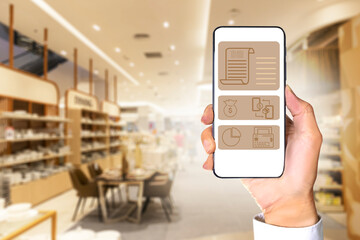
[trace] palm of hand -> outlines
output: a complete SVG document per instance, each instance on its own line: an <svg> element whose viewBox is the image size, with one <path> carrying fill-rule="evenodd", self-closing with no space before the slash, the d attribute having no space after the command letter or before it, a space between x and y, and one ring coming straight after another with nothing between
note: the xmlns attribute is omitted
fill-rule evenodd
<svg viewBox="0 0 360 240"><path fill-rule="evenodd" d="M287 87L285 93L287 106L293 117L293 121L288 118L286 120L286 142L285 167L283 175L279 178L267 178L243 179L242 182L257 202L264 214L266 221L272 224L283 226L308 226L316 223L317 217L315 205L313 197L313 187L317 173L317 162L322 141L322 137L317 125L313 109L309 104L299 98ZM209 170L213 168L213 154L215 150L215 142L212 135L212 126L203 131L201 138L205 149L209 155L203 167ZM212 107L210 104L205 110L201 121L206 124L213 124L213 112Z"/></svg>
<svg viewBox="0 0 360 240"><path fill-rule="evenodd" d="M302 194L305 191L311 191L316 177L316 172L312 170L316 168L316 164L310 165L307 163L315 161L308 161L309 157L316 158L319 156L311 156L314 151L314 142L311 134L300 134L296 132L293 123L290 119L287 119L286 128L286 144L285 167L283 175L279 178L261 178L243 179L242 182L256 201L262 210L267 209L281 199L285 197L292 198Z"/></svg>

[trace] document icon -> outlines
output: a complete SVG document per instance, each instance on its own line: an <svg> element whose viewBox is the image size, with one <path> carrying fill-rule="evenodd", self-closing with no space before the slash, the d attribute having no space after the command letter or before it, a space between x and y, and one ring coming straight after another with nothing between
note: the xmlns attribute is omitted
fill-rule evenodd
<svg viewBox="0 0 360 240"><path fill-rule="evenodd" d="M275 90L279 88L280 84L280 62L283 60L280 56L280 46L278 42L244 42L238 41L240 42L220 42L218 45L218 78L217 80L219 89L224 90Z"/></svg>
<svg viewBox="0 0 360 240"><path fill-rule="evenodd" d="M250 63L249 58L250 54L254 54L255 52L253 48L225 48L225 79L221 79L220 82L225 85L246 85L249 83L250 75L250 66L249 68Z"/></svg>

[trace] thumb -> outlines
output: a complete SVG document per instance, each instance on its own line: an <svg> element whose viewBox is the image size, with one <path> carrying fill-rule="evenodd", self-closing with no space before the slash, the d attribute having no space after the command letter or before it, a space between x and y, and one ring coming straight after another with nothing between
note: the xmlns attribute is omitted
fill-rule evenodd
<svg viewBox="0 0 360 240"><path fill-rule="evenodd" d="M287 85L285 90L286 104L293 117L293 119L295 130L306 131L312 132L318 129L315 117L313 108L310 104L303 100L297 97L290 87Z"/></svg>

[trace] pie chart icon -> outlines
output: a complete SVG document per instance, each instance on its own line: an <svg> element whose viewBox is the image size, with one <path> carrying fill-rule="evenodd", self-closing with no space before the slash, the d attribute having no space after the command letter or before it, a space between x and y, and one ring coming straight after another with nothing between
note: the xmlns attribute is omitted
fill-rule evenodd
<svg viewBox="0 0 360 240"><path fill-rule="evenodd" d="M240 141L241 136L241 132L236 128L232 127L230 127L224 131L222 135L222 139L224 144L231 147L237 145Z"/></svg>

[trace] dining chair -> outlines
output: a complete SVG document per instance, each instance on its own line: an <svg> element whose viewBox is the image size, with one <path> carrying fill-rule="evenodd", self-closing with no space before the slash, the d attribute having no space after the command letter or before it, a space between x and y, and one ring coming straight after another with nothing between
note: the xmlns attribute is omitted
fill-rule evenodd
<svg viewBox="0 0 360 240"><path fill-rule="evenodd" d="M92 163L88 164L88 170L91 177L94 180L104 172L100 165L97 163ZM115 197L115 190L119 191L118 192L119 202L120 204L122 202L122 198L120 186L118 185L110 184L105 185L106 190L107 189L110 189L111 193L112 202L112 206L115 207L115 202L116 204Z"/></svg>
<svg viewBox="0 0 360 240"><path fill-rule="evenodd" d="M82 211L83 213L86 201L86 199L90 197L97 199L98 205L99 219L101 219L101 217L99 205L99 195L97 183L94 181L90 181L86 176L81 169L77 168L74 168L69 170L69 172L72 184L74 188L77 191L78 201L72 218L73 222L76 218L79 209L82 202Z"/></svg>
<svg viewBox="0 0 360 240"><path fill-rule="evenodd" d="M142 212L144 213L146 210L151 200L151 198L160 198L162 207L166 217L169 222L171 222L171 218L170 215L172 212L172 206L170 196L171 189L173 182L173 178L169 175L165 178L164 174L157 173L149 180L144 182L144 191L143 196L146 198Z"/></svg>

